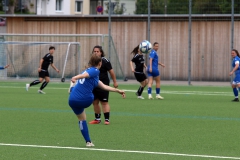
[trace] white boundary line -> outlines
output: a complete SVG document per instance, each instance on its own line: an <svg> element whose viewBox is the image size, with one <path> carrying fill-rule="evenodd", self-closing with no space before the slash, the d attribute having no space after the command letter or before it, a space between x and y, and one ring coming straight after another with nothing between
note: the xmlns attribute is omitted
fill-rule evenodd
<svg viewBox="0 0 240 160"><path fill-rule="evenodd" d="M233 96L232 92L209 92L205 91L207 92L203 91L161 91L161 93L166 94L177 94L192 95L205 95L220 96ZM8 86L0 86L0 88L23 88L23 89L26 87L22 87ZM68 90L68 88L54 88L48 87L49 90L65 90L63 89ZM127 92L136 92L136 90L121 89ZM40 88L38 87L30 87L33 88ZM148 91L144 91L145 94Z"/></svg>
<svg viewBox="0 0 240 160"><path fill-rule="evenodd" d="M119 150L107 149L89 148L85 148L71 147L53 146L34 145L32 145L16 144L12 144L0 143L0 146L7 146L24 147L40 148L44 148L61 149L79 150L89 150L96 151L113 152L130 153L148 154L163 155L175 156L192 157L209 158L227 159L235 159L240 160L240 157L230 157L220 156L202 155L186 154L176 153L158 152L143 151L125 150Z"/></svg>

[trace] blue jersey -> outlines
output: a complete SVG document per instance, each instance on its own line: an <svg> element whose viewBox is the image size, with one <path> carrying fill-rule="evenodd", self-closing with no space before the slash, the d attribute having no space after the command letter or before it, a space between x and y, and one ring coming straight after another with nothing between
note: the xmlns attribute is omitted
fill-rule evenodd
<svg viewBox="0 0 240 160"><path fill-rule="evenodd" d="M93 94L92 92L94 88L98 86L99 78L99 73L100 73L98 69L94 67L89 67L91 68L86 69L82 74L86 72L90 75L89 76L88 78L80 79L77 81L75 86L72 91L70 95L69 100L76 100L74 101L90 99L94 98Z"/></svg>
<svg viewBox="0 0 240 160"><path fill-rule="evenodd" d="M158 57L157 52L153 49L152 49L149 55L149 59L152 58L152 68L153 70L158 69Z"/></svg>
<svg viewBox="0 0 240 160"><path fill-rule="evenodd" d="M232 65L233 69L236 65L237 62L239 65L240 62L240 58L237 56L233 58ZM240 74L240 64L238 68L235 72L236 76L238 74Z"/></svg>

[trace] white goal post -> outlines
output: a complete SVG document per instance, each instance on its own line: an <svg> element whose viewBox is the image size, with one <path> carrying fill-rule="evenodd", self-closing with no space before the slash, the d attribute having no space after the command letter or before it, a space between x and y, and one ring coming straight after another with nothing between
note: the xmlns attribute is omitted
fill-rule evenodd
<svg viewBox="0 0 240 160"><path fill-rule="evenodd" d="M48 53L48 50L50 46L54 46L56 49L54 55L54 63L57 67L57 68L61 69L61 81L64 82L65 78L66 68L72 64L68 64L68 59L70 59L69 63L73 63L73 60L75 65L74 64L73 70L77 70L74 74L80 73L80 43L78 42L37 42L23 41L25 42L19 41L3 41L5 42L0 42L1 48L0 52L4 52L8 58L6 58L7 63L11 65L12 70L12 74L15 74L17 78L21 78L32 77L32 75L38 76L35 73L38 67L40 59L46 54ZM72 71L68 68L67 74ZM29 75L26 74L29 73Z"/></svg>

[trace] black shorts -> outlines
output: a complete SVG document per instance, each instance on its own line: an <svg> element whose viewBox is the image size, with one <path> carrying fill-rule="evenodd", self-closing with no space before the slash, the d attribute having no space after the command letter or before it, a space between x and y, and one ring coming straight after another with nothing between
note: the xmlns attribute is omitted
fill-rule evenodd
<svg viewBox="0 0 240 160"><path fill-rule="evenodd" d="M39 73L39 77L43 78L48 77L49 77L49 72L47 71L40 71Z"/></svg>
<svg viewBox="0 0 240 160"><path fill-rule="evenodd" d="M142 82L147 79L146 75L144 73L138 72L134 72L135 77L138 82Z"/></svg>
<svg viewBox="0 0 240 160"><path fill-rule="evenodd" d="M108 102L109 96L109 91L106 91L101 89L97 87L98 88L96 88L93 90L94 100L98 99L102 102Z"/></svg>

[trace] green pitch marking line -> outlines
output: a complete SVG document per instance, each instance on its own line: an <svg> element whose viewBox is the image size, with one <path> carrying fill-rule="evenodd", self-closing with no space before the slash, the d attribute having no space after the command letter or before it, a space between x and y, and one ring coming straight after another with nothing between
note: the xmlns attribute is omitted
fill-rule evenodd
<svg viewBox="0 0 240 160"><path fill-rule="evenodd" d="M146 154L164 155L174 156L191 157L207 158L222 159L231 159L240 160L240 157L231 157L221 156L205 155L201 155L187 154L175 153L159 152L143 151L125 150L120 150L108 149L90 148L86 148L70 147L56 146L52 146L34 145L16 144L12 144L0 143L0 146L7 146L20 147L24 147L41 148L45 148L58 149L62 149L79 150L88 150L93 151L110 152L114 152L129 153Z"/></svg>
<svg viewBox="0 0 240 160"><path fill-rule="evenodd" d="M197 91L166 91L162 90L161 93L166 94L176 94L193 95L202 95L219 96L233 96L233 93L231 92L213 92ZM0 88L6 88L13 89L20 88L25 89L25 87L21 87L9 86L0 86ZM66 90L66 91L70 88L54 88L48 87L48 90ZM126 92L137 92L137 90L135 90L121 89L124 90ZM40 87L31 87L31 89L37 89ZM142 92L147 93L147 91L144 91Z"/></svg>

